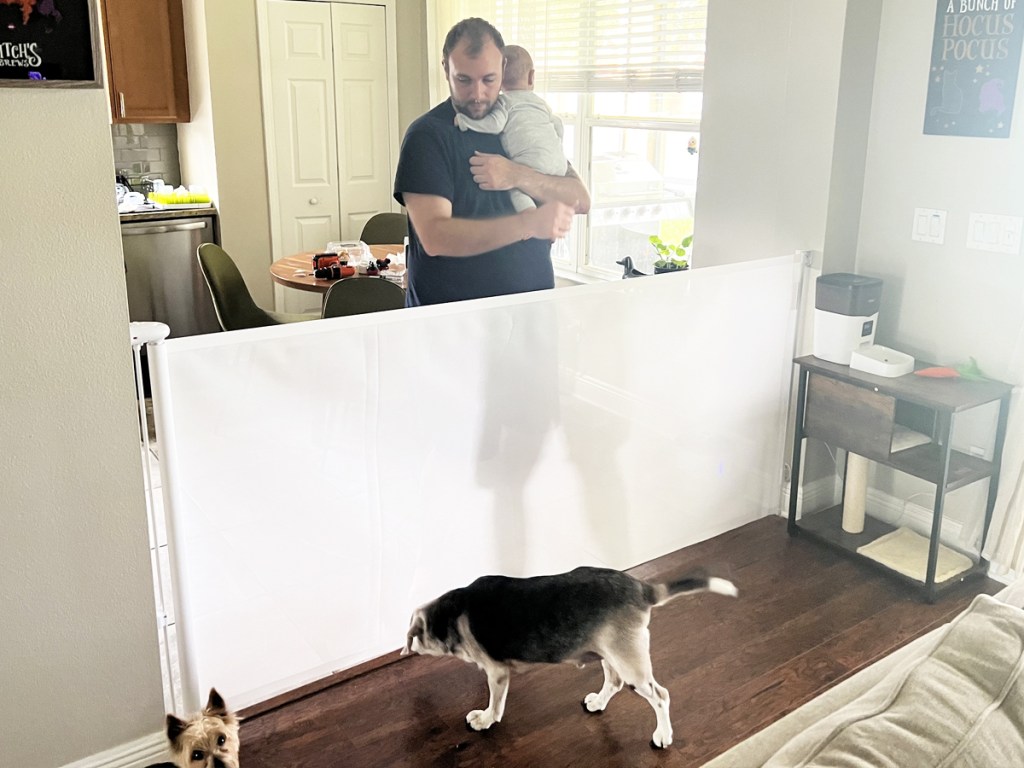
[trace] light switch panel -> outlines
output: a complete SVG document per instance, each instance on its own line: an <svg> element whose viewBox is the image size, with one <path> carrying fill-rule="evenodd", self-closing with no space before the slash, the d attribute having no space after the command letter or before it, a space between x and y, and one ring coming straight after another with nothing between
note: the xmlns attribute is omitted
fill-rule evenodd
<svg viewBox="0 0 1024 768"><path fill-rule="evenodd" d="M1020 251L1022 228L1024 228L1024 220L1020 217L990 214L970 213L969 218L966 244L967 248L1000 253L1016 254Z"/></svg>
<svg viewBox="0 0 1024 768"><path fill-rule="evenodd" d="M936 244L944 244L946 210L915 208L912 232L911 236L913 240Z"/></svg>

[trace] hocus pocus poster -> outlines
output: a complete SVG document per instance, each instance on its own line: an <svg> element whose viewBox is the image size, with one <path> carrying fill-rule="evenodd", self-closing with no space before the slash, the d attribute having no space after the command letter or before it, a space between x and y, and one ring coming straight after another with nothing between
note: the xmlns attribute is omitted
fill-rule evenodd
<svg viewBox="0 0 1024 768"><path fill-rule="evenodd" d="M938 0L924 126L924 134L1004 138L1009 136L1019 69L1024 21L1024 0L1000 0Z"/></svg>

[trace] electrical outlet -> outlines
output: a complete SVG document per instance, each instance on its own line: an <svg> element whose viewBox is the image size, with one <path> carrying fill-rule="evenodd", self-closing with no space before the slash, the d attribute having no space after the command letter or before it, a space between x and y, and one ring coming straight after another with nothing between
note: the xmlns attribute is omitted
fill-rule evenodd
<svg viewBox="0 0 1024 768"><path fill-rule="evenodd" d="M970 455L981 458L986 458L987 453L983 447L977 446L969 446L969 451Z"/></svg>
<svg viewBox="0 0 1024 768"><path fill-rule="evenodd" d="M971 249L982 250L999 253L1016 254L1020 251L1022 228L1024 228L1024 221L1021 217L976 213L970 213L969 217L966 247Z"/></svg>

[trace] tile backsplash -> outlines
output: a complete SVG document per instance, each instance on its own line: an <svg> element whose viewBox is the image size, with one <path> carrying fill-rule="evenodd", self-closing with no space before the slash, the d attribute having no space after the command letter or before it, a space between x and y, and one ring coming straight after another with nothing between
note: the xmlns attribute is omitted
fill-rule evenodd
<svg viewBox="0 0 1024 768"><path fill-rule="evenodd" d="M134 182L144 176L163 179L165 183L177 186L181 184L181 175L177 139L177 125L173 124L117 124L111 126L115 174L120 168L129 170L129 183Z"/></svg>

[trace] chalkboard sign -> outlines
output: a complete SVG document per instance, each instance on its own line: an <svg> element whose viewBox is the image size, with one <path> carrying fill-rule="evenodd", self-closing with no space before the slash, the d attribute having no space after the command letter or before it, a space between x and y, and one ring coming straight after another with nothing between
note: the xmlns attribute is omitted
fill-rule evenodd
<svg viewBox="0 0 1024 768"><path fill-rule="evenodd" d="M102 87L102 82L95 0L0 0L0 86L57 87Z"/></svg>
<svg viewBox="0 0 1024 768"><path fill-rule="evenodd" d="M1009 137L1024 31L1024 0L1017 6L1018 0L938 0L936 14L924 128L924 134L1004 138Z"/></svg>

